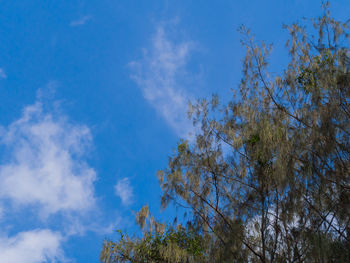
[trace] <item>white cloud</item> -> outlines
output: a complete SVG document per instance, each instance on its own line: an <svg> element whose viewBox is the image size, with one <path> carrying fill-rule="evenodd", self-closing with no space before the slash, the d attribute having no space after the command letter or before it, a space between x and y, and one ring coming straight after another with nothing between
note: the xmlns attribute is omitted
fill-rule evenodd
<svg viewBox="0 0 350 263"><path fill-rule="evenodd" d="M123 204L126 205L130 204L132 203L133 193L133 189L131 185L130 186L130 182L129 178L124 178L120 180L119 180L115 186L115 194L120 197Z"/></svg>
<svg viewBox="0 0 350 263"><path fill-rule="evenodd" d="M89 230L95 233L102 235L112 234L117 228L118 226L119 228L122 227L125 223L123 222L123 218L125 221L125 217L117 216L113 221L109 221L109 223L108 224L100 225L102 224L96 225L94 225L90 226Z"/></svg>
<svg viewBox="0 0 350 263"><path fill-rule="evenodd" d="M156 33L152 39L152 44L150 48L144 52L143 60L131 62L130 65L134 71L132 77L142 90L145 98L165 119L178 135L187 137L193 126L187 117L187 113L189 96L181 87L181 76L185 73L185 69L188 61L192 45L192 42L186 41L179 43L172 42L167 36L166 28L163 25L157 28Z"/></svg>
<svg viewBox="0 0 350 263"><path fill-rule="evenodd" d="M0 202L0 222L2 220L4 216L4 211L5 213L4 208Z"/></svg>
<svg viewBox="0 0 350 263"><path fill-rule="evenodd" d="M80 218L76 216L72 216L66 215L64 220L68 221L62 227L61 231L67 239L74 236L83 236L89 233L93 233L102 236L107 234L111 234L118 224L119 226L124 225L124 216L119 215L116 211L108 210L108 216L99 212L98 210L94 210L95 214L91 217L88 217L85 221Z"/></svg>
<svg viewBox="0 0 350 263"><path fill-rule="evenodd" d="M79 26L81 26L85 24L92 19L92 16L90 15L87 15L83 16L80 18L76 20L74 20L70 22L70 26L74 27Z"/></svg>
<svg viewBox="0 0 350 263"><path fill-rule="evenodd" d="M1 142L6 148L6 159L0 166L0 199L9 200L16 205L37 205L40 209L40 215L46 217L56 212L85 211L94 206L95 202L93 183L96 177L95 171L86 164L82 157L91 141L90 131L86 126L82 126L70 124L65 117L61 116L56 117L48 113L44 113L42 104L38 102L31 106L26 107L21 118L9 125L7 129L2 129Z"/></svg>
<svg viewBox="0 0 350 263"><path fill-rule="evenodd" d="M61 235L59 233L53 232L50 230L45 229L43 230L37 230L22 232L13 237L0 236L0 262L5 263L24 263L22 262L31 263L54 262L60 262L64 261L63 253L60 247L62 239Z"/></svg>
<svg viewBox="0 0 350 263"><path fill-rule="evenodd" d="M7 78L7 76L3 68L0 68L0 78L5 79Z"/></svg>

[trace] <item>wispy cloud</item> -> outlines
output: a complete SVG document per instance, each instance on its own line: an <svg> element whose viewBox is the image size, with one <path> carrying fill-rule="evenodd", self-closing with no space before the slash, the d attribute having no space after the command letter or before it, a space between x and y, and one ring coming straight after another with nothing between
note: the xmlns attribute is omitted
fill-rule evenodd
<svg viewBox="0 0 350 263"><path fill-rule="evenodd" d="M74 27L79 26L85 25L85 24L93 18L91 15L87 15L83 16L76 20L74 20L70 22L70 26Z"/></svg>
<svg viewBox="0 0 350 263"><path fill-rule="evenodd" d="M102 236L113 233L117 225L121 226L126 225L124 221L125 217L121 215L116 211L108 211L108 218L106 218L105 214L102 215L99 210L94 210L95 213L97 212L97 215L95 214L95 217L88 217L86 221L82 222L81 218L73 216L69 218L61 231L65 234L65 237L79 236L83 236L89 233L93 233Z"/></svg>
<svg viewBox="0 0 350 263"><path fill-rule="evenodd" d="M125 224L123 221L122 217L118 216L115 220L111 222L107 225L106 226L96 225L98 226L93 226L90 228L92 232L93 232L104 235L108 234L112 234L116 229L116 226L121 226Z"/></svg>
<svg viewBox="0 0 350 263"><path fill-rule="evenodd" d="M21 232L16 235L11 237L5 236L0 236L0 262L16 263L20 263L24 262L28 263L51 262L64 262L63 250L62 252L61 247L62 238L60 234L47 229L43 230L36 230Z"/></svg>
<svg viewBox="0 0 350 263"><path fill-rule="evenodd" d="M152 39L150 48L144 50L144 57L139 61L134 61L130 63L133 72L132 77L142 90L145 98L164 118L167 122L175 131L180 136L187 137L189 132L192 131L192 124L187 118L188 101L190 96L181 85L183 75L186 75L186 68L193 45L193 41L183 41L178 43L172 42L168 36L170 30L167 30L173 25L163 25L158 27L155 34Z"/></svg>
<svg viewBox="0 0 350 263"><path fill-rule="evenodd" d="M95 204L93 183L96 177L95 171L86 164L82 158L91 139L90 131L86 126L72 125L62 116L55 116L44 112L42 104L38 102L25 108L22 117L4 129L1 135L1 143L5 145L8 154L7 161L0 165L0 198L4 198L22 206L29 205L38 205L42 216L46 217L54 213L62 211L80 211L89 209Z"/></svg>
<svg viewBox="0 0 350 263"><path fill-rule="evenodd" d="M0 78L5 79L7 78L7 76L3 68L0 68Z"/></svg>
<svg viewBox="0 0 350 263"><path fill-rule="evenodd" d="M3 219L4 213L5 212L3 207L1 203L0 204L0 221Z"/></svg>
<svg viewBox="0 0 350 263"><path fill-rule="evenodd" d="M132 203L133 193L133 189L130 183L130 182L129 178L124 178L120 180L119 180L115 186L115 194L120 197L121 200L124 205L128 205Z"/></svg>

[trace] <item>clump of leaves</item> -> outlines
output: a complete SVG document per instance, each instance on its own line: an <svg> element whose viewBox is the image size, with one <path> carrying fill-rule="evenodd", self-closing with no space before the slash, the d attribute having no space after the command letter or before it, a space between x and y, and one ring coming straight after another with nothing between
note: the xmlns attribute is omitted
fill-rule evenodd
<svg viewBox="0 0 350 263"><path fill-rule="evenodd" d="M177 263L183 263L200 262L205 256L203 245L204 247L203 237L189 227L184 227L181 225L166 225L156 222L153 217L149 214L148 207L144 206L137 215L138 223L144 228L143 237L131 237L119 230L115 230L120 234L119 240L115 241L105 241L102 249L100 258L102 262L109 263L115 262L150 263L172 262Z"/></svg>

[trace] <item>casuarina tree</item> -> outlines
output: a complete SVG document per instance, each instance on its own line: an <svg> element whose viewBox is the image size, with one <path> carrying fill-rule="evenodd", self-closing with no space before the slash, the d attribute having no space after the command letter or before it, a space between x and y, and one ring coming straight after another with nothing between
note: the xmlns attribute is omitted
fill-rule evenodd
<svg viewBox="0 0 350 263"><path fill-rule="evenodd" d="M241 84L228 103L223 105L217 96L191 104L189 112L197 131L193 141L181 140L169 160L168 167L158 173L163 196L161 200L163 208L172 203L182 207L192 216L180 226L161 224L152 219L142 237L128 238L127 243L124 236L117 242L105 242L101 257L104 262L344 262L350 262L350 61L350 54L347 22L340 22L331 17L326 3L323 16L307 21L312 27L296 24L284 27L290 35L287 45L291 61L281 74L270 73L268 64L271 46L255 40L249 31L242 27L242 43L246 49ZM148 210L144 208L139 215L139 223L149 219ZM157 256L138 260L140 253L144 255L155 249ZM145 250L139 250L141 245L145 245ZM178 258L170 253L178 253Z"/></svg>

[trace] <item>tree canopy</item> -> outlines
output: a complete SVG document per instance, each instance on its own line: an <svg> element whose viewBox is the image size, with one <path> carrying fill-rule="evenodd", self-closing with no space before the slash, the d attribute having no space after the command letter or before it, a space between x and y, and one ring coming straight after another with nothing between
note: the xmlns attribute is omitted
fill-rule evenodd
<svg viewBox="0 0 350 263"><path fill-rule="evenodd" d="M142 237L130 237L122 233L119 241L105 241L100 260L106 262L330 262L350 262L350 62L349 38L347 23L338 21L332 18L325 3L323 16L310 20L312 28L297 24L284 27L291 34L287 44L290 60L286 69L279 75L269 72L268 57L272 47L256 40L249 31L242 27L242 44L246 49L241 83L237 92L233 92L231 101L223 106L216 95L208 100L202 99L190 105L190 115L198 130L193 141L180 140L175 153L169 159L168 167L158 173L162 193L161 206L165 207L171 202L182 207L192 215L184 225L168 225L157 222L145 207L138 213L138 221L144 230Z"/></svg>

